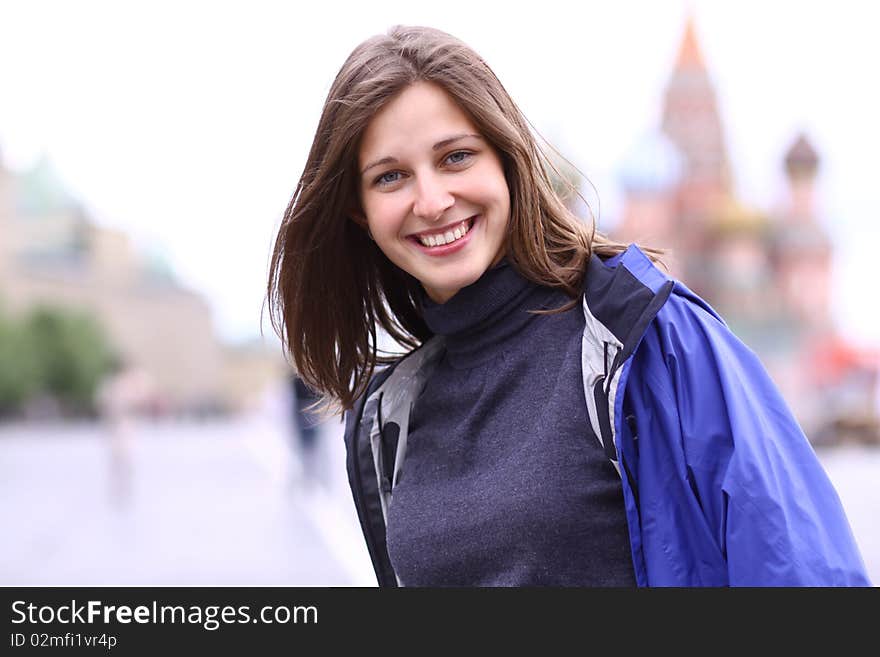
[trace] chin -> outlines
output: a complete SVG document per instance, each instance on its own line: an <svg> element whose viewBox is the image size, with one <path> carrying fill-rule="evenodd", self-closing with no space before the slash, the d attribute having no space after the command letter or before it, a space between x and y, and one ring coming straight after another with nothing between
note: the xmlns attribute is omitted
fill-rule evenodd
<svg viewBox="0 0 880 657"><path fill-rule="evenodd" d="M451 298L460 290L477 282L485 271L489 268L488 264L486 267L476 270L471 270L459 273L455 276L421 282L424 288L432 290L434 296L439 295L443 297L443 303Z"/></svg>

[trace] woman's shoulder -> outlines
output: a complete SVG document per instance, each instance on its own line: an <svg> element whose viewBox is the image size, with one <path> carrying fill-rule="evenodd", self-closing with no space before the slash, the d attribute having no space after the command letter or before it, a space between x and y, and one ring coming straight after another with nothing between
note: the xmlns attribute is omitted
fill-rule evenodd
<svg viewBox="0 0 880 657"><path fill-rule="evenodd" d="M657 292L667 283L674 279L665 269L661 259L655 252L643 250L637 243L632 243L624 248L619 246L614 251L602 250L595 247L592 255L587 265L586 282L591 278L606 281L616 276L630 277L633 283L646 287L652 291Z"/></svg>
<svg viewBox="0 0 880 657"><path fill-rule="evenodd" d="M610 256L594 255L589 264L584 287L585 303L594 315L607 320L606 325L615 333L632 340L635 332L647 330L650 324L681 323L699 325L703 323L726 325L722 318L708 302L688 287L685 283L668 272L663 265L635 244L631 244L625 250Z"/></svg>

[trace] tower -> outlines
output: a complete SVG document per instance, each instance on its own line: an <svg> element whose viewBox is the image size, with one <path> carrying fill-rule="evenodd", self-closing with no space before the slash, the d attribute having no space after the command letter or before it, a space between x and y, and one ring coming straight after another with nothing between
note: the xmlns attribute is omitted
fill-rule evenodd
<svg viewBox="0 0 880 657"><path fill-rule="evenodd" d="M787 218L789 222L800 223L812 223L816 215L815 198L815 183L819 166L818 155L804 133L800 133L787 152L784 159L784 166L789 185L790 199L790 205Z"/></svg>
<svg viewBox="0 0 880 657"><path fill-rule="evenodd" d="M678 201L681 214L688 224L705 220L707 214L731 192L730 167L715 92L698 42L693 17L688 16L673 71L666 88L662 119L662 129L682 153L684 163Z"/></svg>
<svg viewBox="0 0 880 657"><path fill-rule="evenodd" d="M800 133L788 149L783 162L788 181L788 203L776 223L774 241L774 256L781 292L788 307L801 322L804 329L815 332L827 328L831 317L830 303L832 246L829 237L818 221L815 200L815 185L820 163L818 155L806 135Z"/></svg>

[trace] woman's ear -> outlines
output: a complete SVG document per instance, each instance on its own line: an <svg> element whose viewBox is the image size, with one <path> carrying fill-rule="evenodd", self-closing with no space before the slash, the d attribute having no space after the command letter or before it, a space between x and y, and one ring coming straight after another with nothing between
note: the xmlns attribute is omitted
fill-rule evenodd
<svg viewBox="0 0 880 657"><path fill-rule="evenodd" d="M368 222L364 214L358 209L351 209L348 214L351 220L366 231L371 240L374 239L372 235L369 228Z"/></svg>
<svg viewBox="0 0 880 657"><path fill-rule="evenodd" d="M368 229L368 223L365 216L361 212L359 209L351 209L348 214L351 219L358 225L365 229Z"/></svg>

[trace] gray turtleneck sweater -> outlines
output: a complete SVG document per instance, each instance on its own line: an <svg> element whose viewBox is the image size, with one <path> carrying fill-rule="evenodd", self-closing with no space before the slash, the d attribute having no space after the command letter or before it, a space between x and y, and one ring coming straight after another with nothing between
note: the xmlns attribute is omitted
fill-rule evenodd
<svg viewBox="0 0 880 657"><path fill-rule="evenodd" d="M443 305L422 297L424 317L432 332L445 336L446 351L413 410L406 456L387 517L387 547L395 571L406 586L635 586L620 479L588 427L581 370L581 341L585 322L580 304L561 314L533 315L527 310L558 307L570 300L564 293L535 285L521 276L505 259Z"/></svg>

